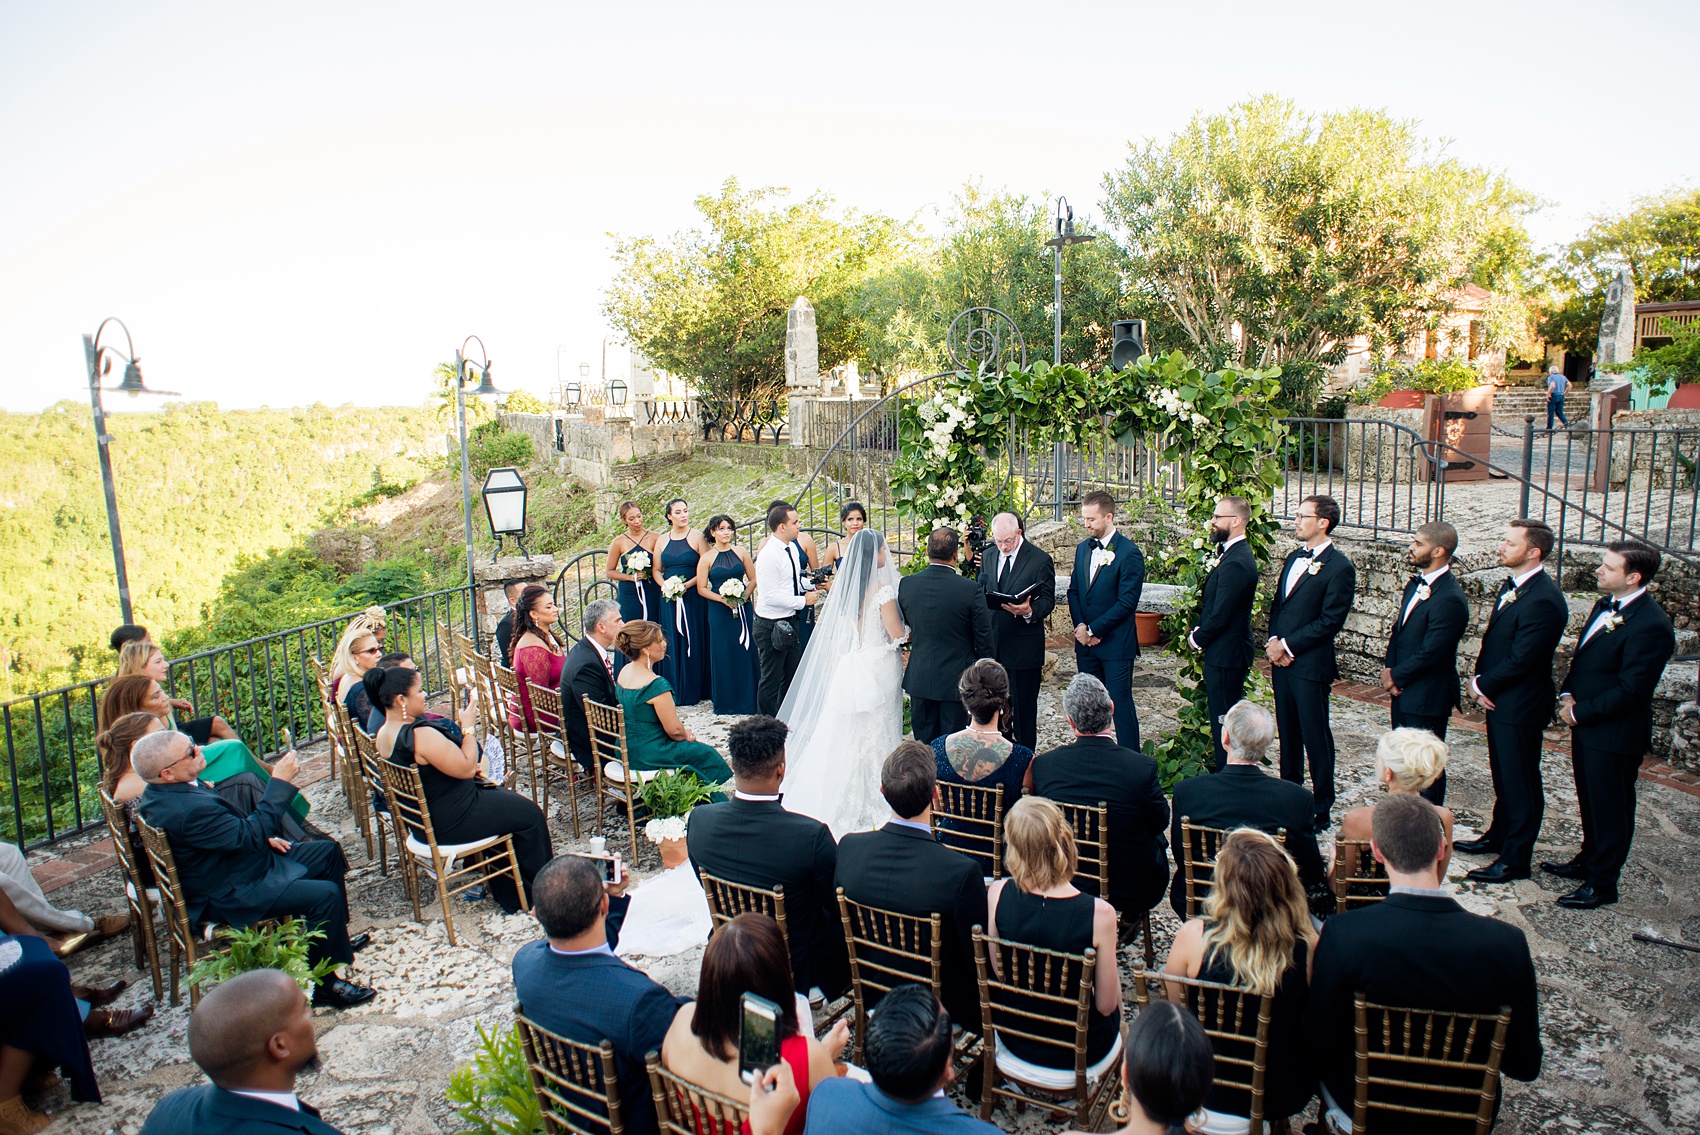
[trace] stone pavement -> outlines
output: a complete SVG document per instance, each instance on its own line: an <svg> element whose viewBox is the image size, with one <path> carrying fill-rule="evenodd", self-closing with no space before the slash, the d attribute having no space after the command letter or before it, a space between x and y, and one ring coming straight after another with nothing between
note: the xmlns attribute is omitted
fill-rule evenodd
<svg viewBox="0 0 1700 1135"><path fill-rule="evenodd" d="M1631 940L1634 931L1700 944L1694 861L1700 849L1700 797L1643 778L1635 846L1619 905L1594 913L1568 912L1553 906L1561 881L1545 877L1494 888L1462 883L1462 874L1483 860L1455 856L1449 886L1469 909L1513 922L1529 936L1540 982L1546 1063L1536 1084L1506 1083L1499 1132L1694 1132L1700 1119L1700 956ZM377 1000L354 1011L318 1013L323 1069L299 1082L302 1095L350 1135L440 1135L460 1129L443 1095L449 1075L475 1051L478 1027L506 1029L513 1013L507 962L537 931L527 916L504 917L491 903L455 903L458 946L449 947L434 897L423 926L414 922L397 875L383 876L367 857L333 782L310 786L314 820L340 836L351 860L350 895L355 927L374 932L356 977L379 989ZM186 1052L187 1009L161 1002L156 1020L131 1036L92 1044L105 1104L70 1106L62 1090L50 1103L64 1112L53 1133L135 1133L160 1095L199 1080ZM1374 701L1337 696L1332 704L1340 754L1339 803L1341 810L1374 798L1372 752L1387 715ZM1449 795L1460 833L1469 834L1484 822L1492 801L1484 740L1467 723L1455 721ZM1544 759L1548 811L1537 857L1568 857L1580 836L1567 751L1550 745ZM1174 727L1174 659L1153 653L1135 676L1143 730L1154 736ZM138 983L120 999L120 1007L140 1006L149 996L147 979L133 969L128 940L117 940L73 958L76 980L92 983L124 976ZM98 914L122 909L121 884L114 869L80 876L56 891L55 901ZM1065 739L1059 697L1074 664L1064 651L1041 696L1041 750ZM693 993L701 949L670 957L634 960L677 994ZM701 706L685 710L685 719L703 740L721 747L730 722ZM1011 1132L1057 1131L1046 1112L995 1112L994 1122ZM550 819L558 850L583 850L558 803ZM1164 903L1152 915L1160 956L1171 940L1177 922ZM645 846L635 873L643 878L659 868L654 848ZM98 840L55 853L73 863ZM1123 977L1133 953L1123 952Z"/></svg>

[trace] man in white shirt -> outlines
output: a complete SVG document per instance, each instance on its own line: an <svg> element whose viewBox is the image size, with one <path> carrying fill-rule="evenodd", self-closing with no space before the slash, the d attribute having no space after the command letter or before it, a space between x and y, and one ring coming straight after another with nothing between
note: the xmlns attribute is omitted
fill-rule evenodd
<svg viewBox="0 0 1700 1135"><path fill-rule="evenodd" d="M796 510L781 502L768 509L767 522L772 536L758 553L755 566L754 637L759 666L757 713L776 716L802 657L801 612L818 601L819 592L807 575L808 565L796 543L800 528Z"/></svg>

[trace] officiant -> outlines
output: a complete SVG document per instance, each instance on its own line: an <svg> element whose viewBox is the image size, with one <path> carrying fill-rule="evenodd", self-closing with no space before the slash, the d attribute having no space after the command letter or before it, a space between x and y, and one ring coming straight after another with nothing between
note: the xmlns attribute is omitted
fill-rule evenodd
<svg viewBox="0 0 1700 1135"><path fill-rule="evenodd" d="M991 612L994 656L1008 672L1011 696L1010 737L1017 744L1036 749L1037 703L1045 654L1046 622L1055 606L1056 573L1052 556L1025 541L1023 521L1013 513L1001 512L994 517L989 530L998 554L983 557L979 575Z"/></svg>

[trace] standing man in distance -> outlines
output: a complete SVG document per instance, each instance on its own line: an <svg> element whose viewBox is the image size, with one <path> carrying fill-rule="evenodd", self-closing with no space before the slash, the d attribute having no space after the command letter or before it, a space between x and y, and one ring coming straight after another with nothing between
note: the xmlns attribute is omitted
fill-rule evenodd
<svg viewBox="0 0 1700 1135"><path fill-rule="evenodd" d="M1546 383L1548 397L1546 429L1552 430L1554 416L1564 423L1565 427L1569 429L1569 423L1564 411L1564 401L1570 383L1557 364L1552 364L1549 368Z"/></svg>
<svg viewBox="0 0 1700 1135"><path fill-rule="evenodd" d="M1188 634L1188 645L1204 654L1204 680L1217 772L1225 768L1226 756L1222 740L1223 718L1230 708L1243 699L1246 680L1255 655L1250 616L1255 599L1258 576L1256 563L1245 535L1251 509L1244 497L1230 496L1218 500L1210 526L1210 542L1219 548L1218 560L1205 579L1198 622Z"/></svg>
<svg viewBox="0 0 1700 1135"><path fill-rule="evenodd" d="M1459 541L1455 527L1439 520L1419 526L1407 552L1408 561L1420 573L1407 583L1391 631L1380 680L1383 688L1391 694L1391 728L1412 727L1426 730L1445 741L1450 713L1461 704L1456 650L1468 624L1468 605L1462 589L1449 567ZM1438 779L1421 793L1431 804L1444 805L1446 778L1444 769Z"/></svg>
<svg viewBox="0 0 1700 1135"><path fill-rule="evenodd" d="M502 664L506 668L512 669L511 652L511 645L514 609L528 581L523 579L517 579L504 582L503 589L508 606L507 610L498 621L494 633Z"/></svg>
<svg viewBox="0 0 1700 1135"><path fill-rule="evenodd" d="M933 528L926 541L929 567L901 579L898 590L898 607L911 630L909 659L904 671L902 689L909 694L912 732L915 740L929 745L937 737L964 729L969 722L957 688L963 671L980 658L990 656L993 648L992 621L982 585L958 572L959 539L955 530L947 527Z"/></svg>
<svg viewBox="0 0 1700 1135"><path fill-rule="evenodd" d="M986 593L1017 594L1037 583L1038 589L1021 604L1005 603L991 613L993 655L1009 673L1011 693L1011 735L1014 742L1035 750L1037 733L1037 702L1045 654L1046 622L1055 606L1055 565L1050 555L1025 541L1022 522L1014 513L1002 512L993 517L989 531L996 546L996 555L984 557L978 580Z"/></svg>
<svg viewBox="0 0 1700 1135"><path fill-rule="evenodd" d="M1332 544L1331 535L1341 516L1339 506L1330 496L1313 495L1302 501L1295 518L1295 530L1302 546L1288 556L1275 585L1266 651L1270 664L1280 745L1281 778L1303 784L1308 756L1317 831L1328 826L1335 795L1335 747L1329 713L1330 684L1340 675L1334 645L1354 602L1356 575L1352 561Z"/></svg>
<svg viewBox="0 0 1700 1135"><path fill-rule="evenodd" d="M1499 548L1500 564L1510 572L1500 587L1485 630L1469 692L1484 710L1495 799L1488 831L1476 840L1455 842L1456 849L1467 854L1498 853L1494 864L1467 872L1470 880L1495 883L1530 878L1533 848L1542 823L1544 800L1540 765L1543 728L1552 720L1555 691L1552 672L1554 653L1569 619L1569 608L1558 586L1543 569L1556 540L1552 529L1540 520L1513 519Z"/></svg>
<svg viewBox="0 0 1700 1135"><path fill-rule="evenodd" d="M767 524L772 534L758 553L755 566L754 637L759 667L757 705L759 714L776 716L802 657L801 611L817 602L819 593L813 582L805 577L808 567L796 542L800 531L796 510L783 502L776 502L767 512Z"/></svg>
<svg viewBox="0 0 1700 1135"><path fill-rule="evenodd" d="M1594 909L1618 900L1618 880L1633 838L1639 763L1650 747L1652 694L1675 647L1674 626L1647 589L1661 567L1660 552L1640 542L1624 541L1610 544L1595 575L1605 596L1596 604L1585 625L1559 700L1559 719L1571 728L1573 766L1583 831L1582 847L1569 862L1542 862L1541 869L1565 879L1581 880L1582 886L1556 901L1569 909Z"/></svg>
<svg viewBox="0 0 1700 1135"><path fill-rule="evenodd" d="M1097 489L1084 495L1080 518L1089 535L1077 547L1067 595L1079 672L1092 675L1103 682L1113 702L1116 744L1137 752L1140 747L1139 727L1132 691L1132 674L1139 651L1135 616L1146 573L1142 551L1115 527L1115 499L1108 493Z"/></svg>

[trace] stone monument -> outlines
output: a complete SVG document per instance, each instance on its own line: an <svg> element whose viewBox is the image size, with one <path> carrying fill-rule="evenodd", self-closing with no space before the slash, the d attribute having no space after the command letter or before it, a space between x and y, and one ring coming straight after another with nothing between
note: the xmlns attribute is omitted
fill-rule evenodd
<svg viewBox="0 0 1700 1135"><path fill-rule="evenodd" d="M1606 289L1604 309L1594 361L1594 375L1589 385L1590 391L1602 391L1625 384L1629 380L1624 374L1607 371L1607 364L1627 362L1633 356L1635 333L1635 311L1634 284L1627 269L1618 272Z"/></svg>
<svg viewBox="0 0 1700 1135"><path fill-rule="evenodd" d="M799 296L788 310L785 358L787 393L803 390L818 394L821 385L815 311L805 297Z"/></svg>

